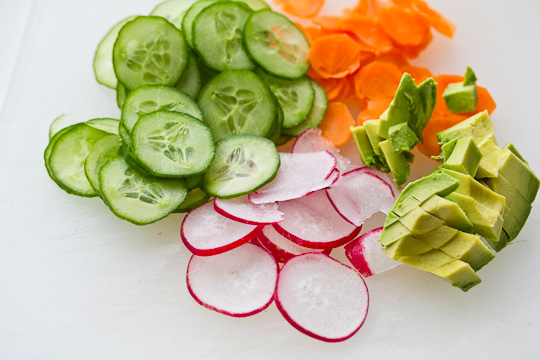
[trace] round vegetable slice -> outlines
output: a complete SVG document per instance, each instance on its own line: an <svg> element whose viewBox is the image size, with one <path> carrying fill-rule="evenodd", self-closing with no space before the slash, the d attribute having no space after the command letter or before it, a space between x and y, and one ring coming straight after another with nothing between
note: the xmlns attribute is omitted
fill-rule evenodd
<svg viewBox="0 0 540 360"><path fill-rule="evenodd" d="M202 86L202 81L200 72L197 60L195 56L190 53L187 66L185 71L180 80L176 85L176 89L183 91L194 99L196 98Z"/></svg>
<svg viewBox="0 0 540 360"><path fill-rule="evenodd" d="M161 110L141 116L134 127L132 133L133 154L142 166L154 176L182 178L188 176L194 176L204 173L214 158L215 147L210 129L199 120L187 114Z"/></svg>
<svg viewBox="0 0 540 360"><path fill-rule="evenodd" d="M50 140L61 130L69 126L73 125L77 122L75 116L69 113L66 113L61 115L54 119L50 126L49 131L49 140Z"/></svg>
<svg viewBox="0 0 540 360"><path fill-rule="evenodd" d="M220 140L216 145L216 154L212 163L206 173L203 180L203 189L211 196L227 199L251 193L274 179L280 165L280 157L273 142L265 138L252 135L236 135Z"/></svg>
<svg viewBox="0 0 540 360"><path fill-rule="evenodd" d="M118 107L119 107L121 110L127 95L129 94L129 90L123 85L120 83L118 83L116 90L116 99Z"/></svg>
<svg viewBox="0 0 540 360"><path fill-rule="evenodd" d="M182 21L182 30L186 41L189 46L194 50L193 37L193 24L198 15L207 7L219 0L199 0L194 3L187 11Z"/></svg>
<svg viewBox="0 0 540 360"><path fill-rule="evenodd" d="M204 257L193 255L188 265L186 278L189 292L198 303L207 308L229 316L238 317L250 316L260 312L267 308L273 300L274 292L278 274L278 265L274 257L261 247L247 242L242 246L225 253L209 257Z"/></svg>
<svg viewBox="0 0 540 360"><path fill-rule="evenodd" d="M187 194L185 179L159 179L143 177L126 163L123 157L119 156L111 160L101 168L99 175L99 185L104 200L114 214L121 218L137 225L146 225L157 221L167 216L181 205L185 199Z"/></svg>
<svg viewBox="0 0 540 360"><path fill-rule="evenodd" d="M310 48L309 44L303 33L289 20L284 16L268 10L261 10L252 14L247 21L244 30L244 39L247 50L254 61L267 72L275 76L290 79L297 79L305 75L309 68L308 56Z"/></svg>
<svg viewBox="0 0 540 360"><path fill-rule="evenodd" d="M256 205L251 203L247 195L244 196L226 200L216 198L214 203L215 209L217 212L226 217L242 223L255 225L264 224L271 224L283 221L283 213L279 212L277 203Z"/></svg>
<svg viewBox="0 0 540 360"><path fill-rule="evenodd" d="M181 228L181 236L184 243L189 250L194 254L200 256L210 256L219 254L236 248L248 242L255 237L262 227L259 226L244 224L231 220L217 213L214 208L214 202L211 201L189 212L183 220Z"/></svg>
<svg viewBox="0 0 540 360"><path fill-rule="evenodd" d="M199 188L195 188L189 192L186 198L182 204L173 212L178 213L186 213L204 204L210 200L210 196L203 191L203 190Z"/></svg>
<svg viewBox="0 0 540 360"><path fill-rule="evenodd" d="M319 126L322 122L325 116L328 105L328 101L326 93L322 85L315 81L311 79L311 84L314 90L314 100L313 105L309 114L305 120L296 126L291 128L283 129L282 134L293 137L298 137L301 133L310 128L315 128Z"/></svg>
<svg viewBox="0 0 540 360"><path fill-rule="evenodd" d="M257 76L253 72L244 70L229 70L221 73L208 82L201 91L198 98L198 104L204 115L204 122L209 126L216 141L232 135L243 134L249 134L267 137L271 136L278 112L275 98L266 84Z"/></svg>
<svg viewBox="0 0 540 360"><path fill-rule="evenodd" d="M194 48L206 65L215 70L219 71L241 69L254 70L255 66L250 60L244 48L242 37L242 33L245 23L251 12L247 7L235 2L218 2L207 7L199 13L194 22L192 32Z"/></svg>
<svg viewBox="0 0 540 360"><path fill-rule="evenodd" d="M121 21L112 27L98 45L94 56L93 65L95 77L97 82L110 88L116 89L118 83L116 75L114 71L113 62L113 48L119 32L125 24L135 18L135 16L131 16Z"/></svg>
<svg viewBox="0 0 540 360"><path fill-rule="evenodd" d="M369 304L369 296L367 287L363 279L356 271L324 254L307 253L293 258L283 266L278 277L275 298L277 307L288 322L298 330L307 335L323 341L332 342L344 341L354 335L362 326L367 315Z"/></svg>
<svg viewBox="0 0 540 360"><path fill-rule="evenodd" d="M139 16L125 24L120 31L113 49L113 61L115 73L119 81L129 89L133 90L142 85L153 84L160 84L173 86L180 80L188 61L188 51L182 32L162 17L152 16L147 17Z"/></svg>
<svg viewBox="0 0 540 360"><path fill-rule="evenodd" d="M92 127L106 132L110 134L118 135L119 133L119 129L120 121L116 119L106 118L98 118L96 119L92 119L86 122L86 124Z"/></svg>
<svg viewBox="0 0 540 360"><path fill-rule="evenodd" d="M250 8L255 11L265 9L270 9L270 6L263 0L231 0L233 1L242 3L246 5Z"/></svg>
<svg viewBox="0 0 540 360"><path fill-rule="evenodd" d="M151 11L150 16L160 16L166 19L178 28L181 29L183 19L187 11L197 0L168 0L160 3Z"/></svg>
<svg viewBox="0 0 540 360"><path fill-rule="evenodd" d="M108 161L118 157L122 143L121 139L118 135L110 134L112 135L104 136L95 143L93 148L86 158L84 165L84 169L87 179L94 190L99 194L101 191L99 187L99 173L101 169Z"/></svg>

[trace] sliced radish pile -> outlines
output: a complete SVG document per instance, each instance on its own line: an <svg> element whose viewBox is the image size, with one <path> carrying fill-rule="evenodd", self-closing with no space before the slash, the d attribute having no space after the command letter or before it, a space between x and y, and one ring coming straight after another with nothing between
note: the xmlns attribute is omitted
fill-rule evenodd
<svg viewBox="0 0 540 360"><path fill-rule="evenodd" d="M351 223L357 226L361 226L367 218L380 211L386 214L392 209L395 201L395 196L392 188L388 183L378 176L374 174L366 168L359 168L351 171L342 175L336 184L326 191L332 203L338 212L347 220Z"/></svg>
<svg viewBox="0 0 540 360"><path fill-rule="evenodd" d="M382 251L382 246L378 240L382 232L382 227L371 231L363 235L354 241L346 245L345 248L346 256L357 270L364 276L367 277L381 273L394 268L400 264L399 262L392 259L385 255Z"/></svg>
<svg viewBox="0 0 540 360"><path fill-rule="evenodd" d="M253 315L267 308L273 300L278 272L278 264L272 255L259 246L249 243L225 253L210 257L204 257L193 255L189 263L187 271L187 283L189 292L197 302L208 308L224 314L236 317L243 317Z"/></svg>
<svg viewBox="0 0 540 360"><path fill-rule="evenodd" d="M273 225L277 231L285 237L298 244L305 247L317 249L327 249L337 247L345 244L353 239L360 231L362 227L357 227L348 222L335 210L324 191L318 191L305 197L279 203L279 208L284 214L285 221Z"/></svg>
<svg viewBox="0 0 540 360"><path fill-rule="evenodd" d="M261 204L300 198L316 190L328 185L328 181L336 167L336 159L333 155L326 151L294 154L288 153L280 153L281 163L280 167L274 180L257 191L249 195L249 200L255 204Z"/></svg>
<svg viewBox="0 0 540 360"><path fill-rule="evenodd" d="M290 324L303 333L317 339L329 342L336 342L348 339L358 331L364 322L368 312L369 298L367 287L361 276L354 270L323 254L308 253L291 259L281 269L278 279L275 297L277 307Z"/></svg>
<svg viewBox="0 0 540 360"><path fill-rule="evenodd" d="M257 235L261 228L260 226L244 224L231 220L221 215L214 210L214 201L210 201L205 204L189 212L183 220L181 228L181 236L183 241L186 246L193 254L201 256L207 256L219 254L237 247L247 242Z"/></svg>
<svg viewBox="0 0 540 360"><path fill-rule="evenodd" d="M340 150L334 147L332 143L322 136L322 131L318 128L311 128L304 131L295 141L292 150L293 153L304 153L321 151L325 150L330 152L336 157L337 163L336 167L342 172L346 172L358 167L353 165L349 159L340 154Z"/></svg>
<svg viewBox="0 0 540 360"><path fill-rule="evenodd" d="M240 197L227 200L216 198L214 205L216 211L222 215L228 218L242 223L255 225L260 224L271 224L279 222L283 220L283 213L278 210L278 206L276 203L262 204L256 205L250 202L248 196L246 195Z"/></svg>
<svg viewBox="0 0 540 360"><path fill-rule="evenodd" d="M256 238L262 246L273 254L278 262L284 262L295 256L310 252L322 252L329 254L331 250L317 249L312 249L300 246L284 237L280 234L271 226L265 226Z"/></svg>

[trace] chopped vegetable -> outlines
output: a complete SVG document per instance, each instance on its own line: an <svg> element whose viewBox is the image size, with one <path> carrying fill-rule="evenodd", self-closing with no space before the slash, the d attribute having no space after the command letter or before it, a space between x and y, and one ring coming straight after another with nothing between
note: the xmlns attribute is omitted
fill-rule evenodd
<svg viewBox="0 0 540 360"><path fill-rule="evenodd" d="M360 66L360 48L357 42L347 34L334 34L321 37L312 42L311 50L308 58L313 69L321 76L326 79L331 78L342 78L356 71Z"/></svg>
<svg viewBox="0 0 540 360"><path fill-rule="evenodd" d="M322 136L327 139L336 146L340 146L346 143L350 137L350 127L356 123L349 111L347 106L340 102L330 102L323 121L319 127L322 131Z"/></svg>
<svg viewBox="0 0 540 360"><path fill-rule="evenodd" d="M291 15L303 18L310 18L316 16L324 5L325 0L274 0L274 3L278 6L282 7L283 11Z"/></svg>

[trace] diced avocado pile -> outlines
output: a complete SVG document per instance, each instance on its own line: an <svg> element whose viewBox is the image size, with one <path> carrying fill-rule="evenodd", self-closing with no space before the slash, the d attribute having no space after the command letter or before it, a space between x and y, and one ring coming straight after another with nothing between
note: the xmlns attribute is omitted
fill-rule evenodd
<svg viewBox="0 0 540 360"><path fill-rule="evenodd" d="M494 128L487 112L482 112L438 134L438 138L441 145L443 163L429 175L409 184L400 195L386 221L380 240L386 254L396 260L439 276L465 291L481 282L476 272L494 258L494 253L480 240L481 235L496 252L500 251L511 241L516 238L526 221L539 188L540 182L523 158L511 144L500 149L495 140Z"/></svg>
<svg viewBox="0 0 540 360"><path fill-rule="evenodd" d="M464 82L449 84L443 94L443 98L448 109L453 113L462 113L474 111L478 102L478 96L476 84L477 79L473 70L468 66L467 69Z"/></svg>
<svg viewBox="0 0 540 360"><path fill-rule="evenodd" d="M409 152L422 138L422 131L430 119L435 106L437 93L437 85L432 78L426 80L417 87L410 75L406 73L402 78L394 98L388 109L379 119L365 121L362 126L351 128L352 134L361 156L363 162L366 166L376 168L386 172L392 172L396 185L401 185L406 182L410 174L410 168L409 164L413 159L413 155Z"/></svg>

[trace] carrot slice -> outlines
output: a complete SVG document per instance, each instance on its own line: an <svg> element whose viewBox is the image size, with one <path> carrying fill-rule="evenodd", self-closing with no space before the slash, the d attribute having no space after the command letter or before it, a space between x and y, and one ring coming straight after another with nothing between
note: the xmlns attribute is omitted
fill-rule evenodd
<svg viewBox="0 0 540 360"><path fill-rule="evenodd" d="M435 112L422 133L423 137L423 143L419 142L417 146L420 152L429 157L439 155L441 151L436 134L455 125L468 118L468 116L459 114L435 114Z"/></svg>
<svg viewBox="0 0 540 360"><path fill-rule="evenodd" d="M354 78L355 92L356 97L361 100L366 98L371 99L383 97L393 97L402 77L402 72L394 63L379 61L375 61L363 67L356 73Z"/></svg>
<svg viewBox="0 0 540 360"><path fill-rule="evenodd" d="M353 8L353 13L367 16L375 18L377 17L377 14L380 9L388 5L386 2L378 0L360 0L357 5L357 6Z"/></svg>
<svg viewBox="0 0 540 360"><path fill-rule="evenodd" d="M452 114L447 108L442 96L449 84L463 82L464 78L463 76L453 75L439 75L434 77L435 82L438 84L437 95L437 102L434 111L437 114L448 115Z"/></svg>
<svg viewBox="0 0 540 360"><path fill-rule="evenodd" d="M342 78L356 71L360 66L360 47L356 41L346 34L335 34L318 38L312 44L308 58L313 69L324 78Z"/></svg>
<svg viewBox="0 0 540 360"><path fill-rule="evenodd" d="M330 102L323 121L319 127L322 131L322 135L336 146L340 146L346 143L351 136L350 127L355 125L355 122L347 106L341 102Z"/></svg>
<svg viewBox="0 0 540 360"><path fill-rule="evenodd" d="M274 0L274 4L279 6L288 14L302 18L311 18L317 15L325 3L325 0Z"/></svg>
<svg viewBox="0 0 540 360"><path fill-rule="evenodd" d="M374 53L378 54L388 52L392 50L394 46L389 36L385 32L375 19L365 16L357 15L347 18L343 18L340 22L341 29L351 32L361 41L372 48Z"/></svg>
<svg viewBox="0 0 540 360"><path fill-rule="evenodd" d="M455 25L448 20L435 10L431 9L425 1L421 0L415 0L413 3L413 7L416 12L421 16L437 31L443 35L453 39L453 35L454 36L456 29Z"/></svg>
<svg viewBox="0 0 540 360"><path fill-rule="evenodd" d="M396 46L397 50L404 56L410 59L413 59L418 57L422 51L426 49L429 45L433 39L433 36L430 30L428 28L428 31L425 36L425 37L419 45L415 46Z"/></svg>
<svg viewBox="0 0 540 360"><path fill-rule="evenodd" d="M433 77L432 73L426 68L413 66L411 65L407 65L402 67L402 71L409 73L413 79L414 79L416 84L418 85L428 78Z"/></svg>
<svg viewBox="0 0 540 360"><path fill-rule="evenodd" d="M421 44L429 31L429 27L427 26L419 15L407 9L399 7L386 7L378 10L378 16L381 24L386 33L398 44L408 46L416 46Z"/></svg>
<svg viewBox="0 0 540 360"><path fill-rule="evenodd" d="M350 90L344 90L344 86L350 86L346 80L346 78L342 79L328 79L312 77L316 80L322 85L325 90L327 97L329 101L339 100L343 99L342 95L345 91L347 92Z"/></svg>
<svg viewBox="0 0 540 360"><path fill-rule="evenodd" d="M358 117L358 125L362 125L365 121L373 119L379 119L382 114L387 110L390 104L393 99L392 97L380 97L382 98L372 99L367 103L367 107L362 110Z"/></svg>

